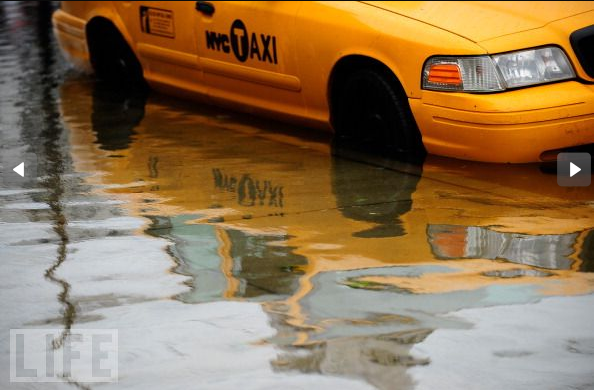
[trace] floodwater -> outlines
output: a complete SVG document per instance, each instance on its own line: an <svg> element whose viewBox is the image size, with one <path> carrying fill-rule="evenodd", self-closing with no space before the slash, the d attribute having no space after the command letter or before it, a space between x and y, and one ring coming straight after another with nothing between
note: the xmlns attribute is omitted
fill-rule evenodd
<svg viewBox="0 0 594 390"><path fill-rule="evenodd" d="M274 389L278 388L407 389L594 389L594 188L559 188L550 167L481 164L428 156L421 166L332 149L329 137L269 121L102 83L68 68L51 36L51 4L0 4L0 149L3 158L0 200L0 388L123 388ZM119 330L119 382L86 385L71 377L54 384L9 384L9 328L62 328L64 337L74 328ZM12 183L12 162L24 158L29 168L27 181Z"/></svg>

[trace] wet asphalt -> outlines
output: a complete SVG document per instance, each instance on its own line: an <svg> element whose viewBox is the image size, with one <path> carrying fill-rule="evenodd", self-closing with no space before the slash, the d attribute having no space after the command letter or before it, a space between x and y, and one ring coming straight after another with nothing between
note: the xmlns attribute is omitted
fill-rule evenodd
<svg viewBox="0 0 594 390"><path fill-rule="evenodd" d="M594 186L583 188L559 187L552 169L537 164L511 165L482 164L428 156L420 163L408 163L334 146L328 135L128 87L106 83L72 69L61 56L50 27L54 3L4 3L0 5L0 359L0 388L275 388L502 389L594 389ZM119 330L118 383L81 383L75 376L52 383L9 383L10 353L9 329L59 328L52 347L59 350L74 328ZM11 169L24 160L26 177L19 179Z"/></svg>

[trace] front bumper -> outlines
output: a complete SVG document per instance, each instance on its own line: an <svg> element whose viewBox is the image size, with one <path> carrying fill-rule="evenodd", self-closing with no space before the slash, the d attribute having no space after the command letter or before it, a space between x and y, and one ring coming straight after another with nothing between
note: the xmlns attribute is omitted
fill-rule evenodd
<svg viewBox="0 0 594 390"><path fill-rule="evenodd" d="M447 93L430 91L423 91L421 99L410 99L411 108L423 137L423 141L429 153L477 161L522 163L543 161L541 155L548 151L589 144L594 144L594 86L575 81L560 83L490 94Z"/></svg>

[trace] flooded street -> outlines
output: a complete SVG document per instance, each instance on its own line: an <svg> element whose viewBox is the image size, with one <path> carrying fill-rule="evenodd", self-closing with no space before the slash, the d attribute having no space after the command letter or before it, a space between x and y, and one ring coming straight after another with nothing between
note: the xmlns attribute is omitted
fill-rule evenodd
<svg viewBox="0 0 594 390"><path fill-rule="evenodd" d="M285 388L396 389L594 389L594 187L558 187L555 172L545 166L483 164L429 156L419 165L333 149L329 135L104 82L71 69L61 55L51 32L51 4L11 3L0 5L0 151L2 155L0 194L0 388L269 389ZM87 384L68 377L59 383L9 383L9 328L59 328L65 338L71 329L118 329L119 382ZM26 179L14 181L12 167L25 160Z"/></svg>

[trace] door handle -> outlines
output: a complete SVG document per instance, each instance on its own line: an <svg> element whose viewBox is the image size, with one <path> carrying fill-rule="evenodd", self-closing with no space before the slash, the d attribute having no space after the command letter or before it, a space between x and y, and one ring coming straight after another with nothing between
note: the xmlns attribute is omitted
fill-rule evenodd
<svg viewBox="0 0 594 390"><path fill-rule="evenodd" d="M208 16L209 16L213 15L215 11L215 7L214 6L211 2L203 1L197 1L195 6L196 10Z"/></svg>

